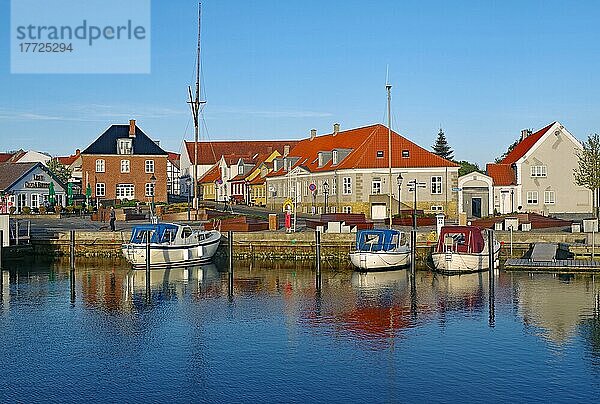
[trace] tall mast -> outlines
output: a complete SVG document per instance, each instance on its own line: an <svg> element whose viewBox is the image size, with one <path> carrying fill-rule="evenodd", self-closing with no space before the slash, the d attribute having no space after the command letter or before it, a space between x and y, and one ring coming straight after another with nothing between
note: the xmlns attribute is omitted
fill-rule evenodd
<svg viewBox="0 0 600 404"><path fill-rule="evenodd" d="M387 102L388 126L388 166L389 170L388 174L389 194L389 228L392 229L392 195L393 197L392 188L392 163L391 126L391 90L392 86L386 78Z"/></svg>
<svg viewBox="0 0 600 404"><path fill-rule="evenodd" d="M198 178L198 152L199 130L199 112L201 103L200 98L200 67L201 35L201 3L199 3L198 14L198 30L197 49L196 72L195 95L192 95L192 90L188 85L188 91L189 101L194 123L194 158L193 181L194 204L195 210L195 220L198 220L198 210L199 206L198 191L198 186L197 182Z"/></svg>

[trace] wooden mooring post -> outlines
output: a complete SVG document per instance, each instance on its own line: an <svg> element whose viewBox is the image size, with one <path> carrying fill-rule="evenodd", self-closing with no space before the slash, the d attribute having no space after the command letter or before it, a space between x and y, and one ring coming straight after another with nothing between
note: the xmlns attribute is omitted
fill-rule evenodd
<svg viewBox="0 0 600 404"><path fill-rule="evenodd" d="M315 230L315 245L316 279L316 288L319 289L321 288L321 235L319 230Z"/></svg>
<svg viewBox="0 0 600 404"><path fill-rule="evenodd" d="M229 296L233 296L234 274L234 262L233 258L234 254L233 239L233 231L228 231L228 290Z"/></svg>
<svg viewBox="0 0 600 404"><path fill-rule="evenodd" d="M70 269L69 273L70 287L70 301L72 305L75 301L76 296L75 285L75 251L76 247L75 240L76 235L75 234L75 230L70 230L70 246L69 250L70 254Z"/></svg>
<svg viewBox="0 0 600 404"><path fill-rule="evenodd" d="M410 242L411 250L410 271L413 276L416 272L416 268L417 254L416 255L417 247L417 230L413 228L410 234L411 238Z"/></svg>
<svg viewBox="0 0 600 404"><path fill-rule="evenodd" d="M494 233L492 230L488 230L488 256L489 270L488 274L489 276L488 280L489 288L489 326L494 328L495 322L495 281L494 274L495 270L494 241Z"/></svg>
<svg viewBox="0 0 600 404"><path fill-rule="evenodd" d="M146 266L145 265L146 285L146 298L149 302L151 298L151 259L150 236L150 232L148 232L146 242L146 248L145 252L146 258L145 262Z"/></svg>
<svg viewBox="0 0 600 404"><path fill-rule="evenodd" d="M2 263L3 251L4 235L3 230L0 230L0 301L2 300L3 292L3 268Z"/></svg>

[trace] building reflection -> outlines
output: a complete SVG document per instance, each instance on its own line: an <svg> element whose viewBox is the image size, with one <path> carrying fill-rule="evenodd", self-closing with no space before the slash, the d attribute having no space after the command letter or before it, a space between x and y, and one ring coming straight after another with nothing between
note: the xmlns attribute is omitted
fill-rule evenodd
<svg viewBox="0 0 600 404"><path fill-rule="evenodd" d="M516 301L518 313L525 325L535 327L534 332L553 344L563 345L570 341L578 332L579 327L583 322L594 323L598 316L598 302L600 289L595 275L583 274L556 274L533 273L529 274L513 274L513 288L516 292Z"/></svg>

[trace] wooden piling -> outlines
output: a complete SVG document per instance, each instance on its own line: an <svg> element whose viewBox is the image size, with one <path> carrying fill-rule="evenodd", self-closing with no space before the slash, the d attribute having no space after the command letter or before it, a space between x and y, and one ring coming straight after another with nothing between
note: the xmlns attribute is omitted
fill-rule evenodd
<svg viewBox="0 0 600 404"><path fill-rule="evenodd" d="M3 248L3 241L4 237L3 230L0 230L0 271L2 270L2 266ZM0 281L0 286L1 284L1 279ZM1 271L0 274L1 276Z"/></svg>
<svg viewBox="0 0 600 404"><path fill-rule="evenodd" d="M320 231L316 229L315 234L315 241L316 247L315 245L316 251L315 250L316 267L316 283L317 289L320 289L321 285L321 242Z"/></svg>
<svg viewBox="0 0 600 404"><path fill-rule="evenodd" d="M489 326L494 328L495 322L495 287L494 268L495 264L494 249L494 233L492 230L488 230L488 246L489 280L488 282L489 286Z"/></svg>
<svg viewBox="0 0 600 404"><path fill-rule="evenodd" d="M411 251L410 270L413 275L416 273L416 261L417 253L416 255L417 247L417 230L415 229L411 229L411 239L410 241Z"/></svg>
<svg viewBox="0 0 600 404"><path fill-rule="evenodd" d="M70 266L71 270L75 270L75 230L70 230Z"/></svg>
<svg viewBox="0 0 600 404"><path fill-rule="evenodd" d="M146 277L146 298L149 300L151 297L151 274L150 270L151 266L151 259L150 236L150 232L148 232L146 242L146 258L145 262L146 266L146 273L145 271Z"/></svg>
<svg viewBox="0 0 600 404"><path fill-rule="evenodd" d="M15 221L15 245L19 246L19 223L18 219L16 220Z"/></svg>
<svg viewBox="0 0 600 404"><path fill-rule="evenodd" d="M234 266L233 262L234 262L233 258L234 254L233 239L233 231L228 231L228 284L228 288L229 296L233 295Z"/></svg>

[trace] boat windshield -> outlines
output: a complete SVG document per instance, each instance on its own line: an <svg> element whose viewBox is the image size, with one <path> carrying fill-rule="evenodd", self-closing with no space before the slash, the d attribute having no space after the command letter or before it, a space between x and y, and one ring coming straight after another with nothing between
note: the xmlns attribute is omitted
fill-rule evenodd
<svg viewBox="0 0 600 404"><path fill-rule="evenodd" d="M357 250L362 251L369 251L373 252L395 250L399 245L399 243L404 243L406 239L402 233L392 230L365 230L358 233L357 232L356 245Z"/></svg>
<svg viewBox="0 0 600 404"><path fill-rule="evenodd" d="M137 244L145 244L149 238L150 243L172 243L175 239L177 232L177 226L172 224L161 224L157 225L149 225L137 226L133 228L130 242Z"/></svg>

